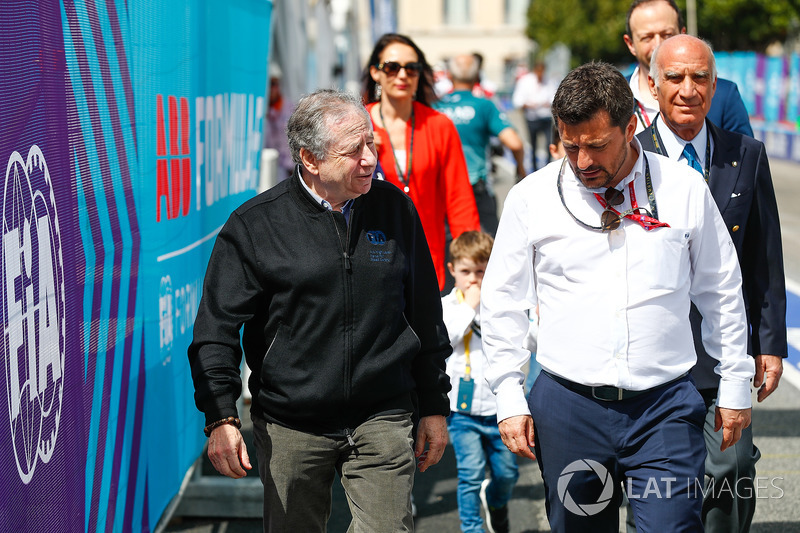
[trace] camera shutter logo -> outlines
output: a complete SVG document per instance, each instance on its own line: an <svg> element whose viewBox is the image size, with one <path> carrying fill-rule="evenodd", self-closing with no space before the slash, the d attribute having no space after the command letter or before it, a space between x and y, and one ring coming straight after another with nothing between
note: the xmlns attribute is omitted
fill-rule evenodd
<svg viewBox="0 0 800 533"><path fill-rule="evenodd" d="M59 431L64 388L65 340L65 304L62 248L52 180L43 153L37 145L32 145L26 159L18 152L12 153L8 161L3 191L2 222L2 246L0 250L0 307L4 324L0 356L3 362L3 376L12 445L19 476L25 485L30 483L38 462L47 463L52 459Z"/></svg>
<svg viewBox="0 0 800 533"><path fill-rule="evenodd" d="M614 490L614 485L613 480L606 468L598 462L590 459L581 459L573 462L566 466L561 473L557 485L558 495L567 510L575 514L583 516L591 516L600 512L608 505L612 498ZM602 491L596 503L580 504L576 503L571 496L568 490L568 486L575 473L584 471L594 472L603 484Z"/></svg>

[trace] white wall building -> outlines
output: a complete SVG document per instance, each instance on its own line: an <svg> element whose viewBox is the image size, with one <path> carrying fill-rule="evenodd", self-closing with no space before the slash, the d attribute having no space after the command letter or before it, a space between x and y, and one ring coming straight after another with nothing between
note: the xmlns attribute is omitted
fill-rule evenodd
<svg viewBox="0 0 800 533"><path fill-rule="evenodd" d="M497 85L499 91L510 92L513 88L515 70L518 64L527 66L534 44L525 34L528 7L531 0L397 0L397 16L398 32L410 36L425 53L429 63L434 65L458 54L478 52L484 56L483 73L485 78Z"/></svg>

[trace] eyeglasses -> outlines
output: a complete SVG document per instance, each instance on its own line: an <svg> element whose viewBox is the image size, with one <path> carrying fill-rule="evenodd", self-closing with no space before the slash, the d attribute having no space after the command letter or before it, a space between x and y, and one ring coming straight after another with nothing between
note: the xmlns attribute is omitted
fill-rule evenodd
<svg viewBox="0 0 800 533"><path fill-rule="evenodd" d="M401 69L405 69L407 76L412 77L418 77L424 68L421 62L410 62L404 65L394 61L387 62L382 62L375 67L389 76L394 76L398 74Z"/></svg>
<svg viewBox="0 0 800 533"><path fill-rule="evenodd" d="M601 215L601 227L602 231L612 231L617 229L620 225L621 221L621 215L611 208L622 204L624 200L624 193L620 190L610 187L605 190L604 197L606 206Z"/></svg>

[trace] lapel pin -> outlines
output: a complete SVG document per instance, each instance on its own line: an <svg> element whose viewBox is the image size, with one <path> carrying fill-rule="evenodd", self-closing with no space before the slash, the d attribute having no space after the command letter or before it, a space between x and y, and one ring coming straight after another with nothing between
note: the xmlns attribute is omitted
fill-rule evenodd
<svg viewBox="0 0 800 533"><path fill-rule="evenodd" d="M733 161L732 164L733 167L737 167L738 166L738 162L737 161Z"/></svg>
<svg viewBox="0 0 800 533"><path fill-rule="evenodd" d="M739 230L740 226L738 225L734 225L732 228L732 232L735 232Z"/></svg>

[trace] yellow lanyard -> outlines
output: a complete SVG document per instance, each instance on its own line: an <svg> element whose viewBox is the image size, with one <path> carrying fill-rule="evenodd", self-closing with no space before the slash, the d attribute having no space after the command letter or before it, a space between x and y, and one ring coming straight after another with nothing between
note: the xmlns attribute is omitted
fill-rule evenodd
<svg viewBox="0 0 800 533"><path fill-rule="evenodd" d="M470 342L474 331L470 328L464 335L465 354L466 364L466 368L465 373L466 379L470 379L471 374L470 351ZM456 293L457 299L459 303L463 303L465 299L463 293L460 289L456 289Z"/></svg>

